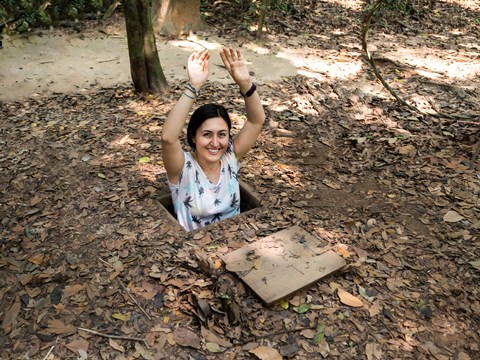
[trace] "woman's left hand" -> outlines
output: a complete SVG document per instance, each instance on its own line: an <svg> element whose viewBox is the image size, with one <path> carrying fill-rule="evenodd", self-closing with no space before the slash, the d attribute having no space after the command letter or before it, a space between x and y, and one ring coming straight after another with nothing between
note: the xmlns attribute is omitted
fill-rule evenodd
<svg viewBox="0 0 480 360"><path fill-rule="evenodd" d="M243 57L239 50L235 50L231 48L223 48L220 52L220 56L222 60L230 75L233 79L239 86L242 93L244 93L248 91L252 85L252 83L249 72Z"/></svg>

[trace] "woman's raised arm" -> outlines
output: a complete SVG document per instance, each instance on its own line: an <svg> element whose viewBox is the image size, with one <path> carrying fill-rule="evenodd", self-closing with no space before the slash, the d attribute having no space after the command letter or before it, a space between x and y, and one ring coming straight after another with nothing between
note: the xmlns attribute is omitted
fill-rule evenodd
<svg viewBox="0 0 480 360"><path fill-rule="evenodd" d="M229 73L238 86L245 100L245 104L247 121L237 135L233 138L235 155L239 159L245 155L254 145L261 131L265 118L265 113L259 96L256 87L252 81L246 64L240 51L229 48L224 48L220 53L221 58Z"/></svg>
<svg viewBox="0 0 480 360"><path fill-rule="evenodd" d="M179 139L182 131L194 102L198 96L198 92L208 79L208 62L210 55L208 49L190 54L187 67L189 82L185 90L177 102L171 110L163 126L161 137L162 145L162 153L163 161L169 181L174 184L178 182L184 163L184 157L182 147Z"/></svg>

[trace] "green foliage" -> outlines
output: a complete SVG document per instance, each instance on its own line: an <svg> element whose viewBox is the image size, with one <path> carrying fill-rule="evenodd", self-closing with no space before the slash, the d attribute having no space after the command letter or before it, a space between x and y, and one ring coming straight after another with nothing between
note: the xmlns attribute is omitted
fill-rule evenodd
<svg viewBox="0 0 480 360"><path fill-rule="evenodd" d="M52 24L52 20L50 16L45 10L39 9L38 14L39 20L44 27L50 27Z"/></svg>
<svg viewBox="0 0 480 360"><path fill-rule="evenodd" d="M400 12L407 15L413 15L418 13L418 10L414 3L415 0L384 0L380 8L379 15L383 11L389 11ZM376 0L371 0L367 5L364 10L367 12L373 8L377 2Z"/></svg>
<svg viewBox="0 0 480 360"><path fill-rule="evenodd" d="M201 3L201 8L206 10L203 13L204 19L207 24L217 25L216 14L221 13L229 27L233 26L238 30L246 34L252 33L252 29L258 25L261 12L264 5L264 0L233 0L229 1L203 0ZM293 17L296 21L301 20L301 15L309 11L314 5L316 0L308 0L304 1L294 0L269 0L266 16L263 24L268 26L272 18L279 17Z"/></svg>
<svg viewBox="0 0 480 360"><path fill-rule="evenodd" d="M93 8L97 11L101 11L104 7L103 2L103 0L91 0L91 4Z"/></svg>
<svg viewBox="0 0 480 360"><path fill-rule="evenodd" d="M384 7L388 10L399 11L405 14L411 15L416 13L418 11L417 10L410 0L385 0Z"/></svg>
<svg viewBox="0 0 480 360"><path fill-rule="evenodd" d="M316 329L314 337L314 343L317 345L321 343L324 340L325 336L325 325L321 323L316 326Z"/></svg>
<svg viewBox="0 0 480 360"><path fill-rule="evenodd" d="M68 18L73 20L78 19L79 12L77 8L76 7L72 5L73 6L70 6L67 14Z"/></svg>
<svg viewBox="0 0 480 360"><path fill-rule="evenodd" d="M32 27L46 27L55 26L67 19L72 20L88 18L92 18L92 14L102 13L106 11L115 0L17 0L0 0L0 23L4 24L8 24L9 29L21 32L27 31Z"/></svg>
<svg viewBox="0 0 480 360"><path fill-rule="evenodd" d="M72 0L71 3L71 7L74 8L78 9L79 11L83 11L85 9L86 1L84 0Z"/></svg>
<svg viewBox="0 0 480 360"><path fill-rule="evenodd" d="M295 6L292 1L288 0L271 0L270 3L270 9L274 11L277 10L284 12L284 13L294 15L298 13L298 9Z"/></svg>
<svg viewBox="0 0 480 360"><path fill-rule="evenodd" d="M19 23L15 30L19 33L23 33L28 31L30 27L28 22L24 20L20 23Z"/></svg>

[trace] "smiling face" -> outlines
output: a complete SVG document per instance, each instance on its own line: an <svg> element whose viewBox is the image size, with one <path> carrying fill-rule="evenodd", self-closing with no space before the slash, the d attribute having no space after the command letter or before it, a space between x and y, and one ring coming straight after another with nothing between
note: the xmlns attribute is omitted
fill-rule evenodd
<svg viewBox="0 0 480 360"><path fill-rule="evenodd" d="M217 162L225 152L228 146L229 138L229 129L225 120L221 117L216 117L205 120L197 130L194 137L192 139L195 145L197 158L200 162Z"/></svg>

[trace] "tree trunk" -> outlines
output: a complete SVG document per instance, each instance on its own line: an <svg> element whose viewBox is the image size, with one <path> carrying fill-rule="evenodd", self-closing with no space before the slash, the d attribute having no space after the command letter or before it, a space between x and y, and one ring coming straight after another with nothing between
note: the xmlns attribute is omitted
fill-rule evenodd
<svg viewBox="0 0 480 360"><path fill-rule="evenodd" d="M155 18L154 22L155 28L160 34L170 36L175 36L183 34L188 34L191 32L202 29L205 26L201 19L200 12L200 0L153 0L153 11Z"/></svg>
<svg viewBox="0 0 480 360"><path fill-rule="evenodd" d="M152 22L152 14L149 0L124 0L126 25L130 63L131 75L136 90L141 92L160 93L164 93L168 91L168 85L161 66L156 46Z"/></svg>
<svg viewBox="0 0 480 360"><path fill-rule="evenodd" d="M267 11L270 4L270 0L263 0L261 7L260 12L258 23L258 27L256 37L258 39L260 39L262 34L263 28L264 23Z"/></svg>

